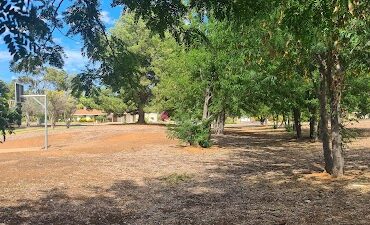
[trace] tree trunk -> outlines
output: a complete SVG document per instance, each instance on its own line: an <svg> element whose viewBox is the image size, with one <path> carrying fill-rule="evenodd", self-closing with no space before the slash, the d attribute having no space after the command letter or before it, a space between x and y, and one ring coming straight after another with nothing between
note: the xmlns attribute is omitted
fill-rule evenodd
<svg viewBox="0 0 370 225"><path fill-rule="evenodd" d="M296 108L293 109L294 124L296 133L296 137L297 139L301 139L302 137L301 120L301 114L300 109Z"/></svg>
<svg viewBox="0 0 370 225"><path fill-rule="evenodd" d="M206 90L205 95L203 108L203 112L202 119L204 120L208 119L209 115L209 107L210 101L212 97L212 94L209 87L207 87Z"/></svg>
<svg viewBox="0 0 370 225"><path fill-rule="evenodd" d="M283 117L281 122L279 126L279 127L283 127L284 126L285 128L286 124L286 117L284 113L283 116Z"/></svg>
<svg viewBox="0 0 370 225"><path fill-rule="evenodd" d="M325 171L330 174L332 174L333 166L333 162L332 153L330 145L330 138L328 126L327 102L327 97L326 93L327 87L326 75L328 72L326 68L326 64L325 62L321 60L319 69L320 71L320 90L319 94L320 110L320 134L322 142L325 165Z"/></svg>
<svg viewBox="0 0 370 225"><path fill-rule="evenodd" d="M56 118L52 115L50 115L50 118L51 128L54 129L56 124ZM46 123L46 121L43 122Z"/></svg>
<svg viewBox="0 0 370 225"><path fill-rule="evenodd" d="M71 127L70 126L72 120L69 116L69 118L66 116L64 116L64 119L66 126L67 129Z"/></svg>
<svg viewBox="0 0 370 225"><path fill-rule="evenodd" d="M275 115L277 116L273 116L273 128L276 129L278 128L279 118L278 114Z"/></svg>
<svg viewBox="0 0 370 225"><path fill-rule="evenodd" d="M225 110L222 110L218 115L215 121L215 127L214 125L215 134L219 135L223 135L224 134L225 120Z"/></svg>
<svg viewBox="0 0 370 225"><path fill-rule="evenodd" d="M310 114L310 122L309 120L310 128L310 139L313 141L317 141L318 137L318 132L317 114L317 110L316 106L312 106L309 108Z"/></svg>
<svg viewBox="0 0 370 225"><path fill-rule="evenodd" d="M69 128L70 128L71 122L69 119L67 122L66 120L66 127Z"/></svg>
<svg viewBox="0 0 370 225"><path fill-rule="evenodd" d="M321 119L319 117L318 121L317 130L317 135L319 140L322 140L321 123Z"/></svg>
<svg viewBox="0 0 370 225"><path fill-rule="evenodd" d="M145 113L143 108L145 107L143 105L139 105L138 109L138 113L139 117L137 123L140 124L146 124L145 119Z"/></svg>
<svg viewBox="0 0 370 225"><path fill-rule="evenodd" d="M334 69L334 73L332 73L328 80L329 87L330 101L330 118L331 124L332 146L333 166L332 175L335 177L343 176L344 172L344 158L342 145L341 124L341 98L342 90L343 74L341 66L338 55L333 56L335 61Z"/></svg>
<svg viewBox="0 0 370 225"><path fill-rule="evenodd" d="M26 123L26 127L30 127L30 115L27 111L25 114Z"/></svg>

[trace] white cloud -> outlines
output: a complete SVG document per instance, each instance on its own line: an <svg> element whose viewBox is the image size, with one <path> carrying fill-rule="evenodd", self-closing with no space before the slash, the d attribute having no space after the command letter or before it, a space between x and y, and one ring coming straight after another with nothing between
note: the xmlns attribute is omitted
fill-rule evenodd
<svg viewBox="0 0 370 225"><path fill-rule="evenodd" d="M5 62L5 61L9 62L12 58L9 52L5 50L6 51L0 51L0 61Z"/></svg>
<svg viewBox="0 0 370 225"><path fill-rule="evenodd" d="M102 11L100 17L100 18L105 24L109 25L113 25L115 22L115 20L110 17L109 12L105 11Z"/></svg>
<svg viewBox="0 0 370 225"><path fill-rule="evenodd" d="M67 72L72 73L74 73L82 71L85 67L85 66L88 62L88 59L85 57L83 57L80 50L72 50L68 49L64 51L66 55L64 68Z"/></svg>
<svg viewBox="0 0 370 225"><path fill-rule="evenodd" d="M62 44L62 42L63 42L61 38L58 38L54 37L53 40L56 44Z"/></svg>
<svg viewBox="0 0 370 225"><path fill-rule="evenodd" d="M77 73L82 71L85 67L89 60L85 57L83 57L80 50L76 50L66 49L65 52L66 56L64 59L65 63L64 68L67 72L72 73ZM12 58L10 54L7 50L1 50L0 53L0 60L1 64L8 63L12 60Z"/></svg>

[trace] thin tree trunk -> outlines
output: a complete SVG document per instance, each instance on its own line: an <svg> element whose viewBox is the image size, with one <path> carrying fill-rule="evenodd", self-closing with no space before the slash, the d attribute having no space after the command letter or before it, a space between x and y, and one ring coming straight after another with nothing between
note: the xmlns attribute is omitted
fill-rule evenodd
<svg viewBox="0 0 370 225"><path fill-rule="evenodd" d="M216 119L214 128L215 132L215 134L219 135L223 135L224 134L225 120L225 110L222 110L218 115Z"/></svg>
<svg viewBox="0 0 370 225"><path fill-rule="evenodd" d="M26 127L30 127L30 115L27 111L25 114L26 122Z"/></svg>
<svg viewBox="0 0 370 225"><path fill-rule="evenodd" d="M64 115L64 119L66 126L67 129L70 128L71 121L72 119L71 118L66 116L67 115Z"/></svg>
<svg viewBox="0 0 370 225"><path fill-rule="evenodd" d="M328 72L326 68L325 69L326 65L325 61L321 60L320 61L320 68L319 66L320 74L320 90L319 94L320 110L320 134L322 142L324 159L325 163L325 171L330 174L332 174L333 166L333 160L332 153L330 145L330 136L328 126L327 102L327 97L326 93L327 87L326 75Z"/></svg>
<svg viewBox="0 0 370 225"><path fill-rule="evenodd" d="M317 131L317 135L319 140L322 140L321 123L321 121L320 116L318 120Z"/></svg>
<svg viewBox="0 0 370 225"><path fill-rule="evenodd" d="M301 113L299 109L298 108L294 108L293 110L294 124L296 133L296 137L297 139L301 139L302 137L301 120Z"/></svg>
<svg viewBox="0 0 370 225"><path fill-rule="evenodd" d="M136 123L141 124L146 124L145 119L145 113L143 107L144 109L144 106L140 104L138 107L138 116L139 114L138 122Z"/></svg>
<svg viewBox="0 0 370 225"><path fill-rule="evenodd" d="M50 117L51 128L54 129L56 124L56 119L52 114ZM46 123L46 121L43 122Z"/></svg>
<svg viewBox="0 0 370 225"><path fill-rule="evenodd" d="M68 118L68 121L66 121L66 127L69 128L70 128L71 122Z"/></svg>
<svg viewBox="0 0 370 225"><path fill-rule="evenodd" d="M343 176L344 172L344 158L342 146L341 123L341 96L342 88L343 74L340 62L338 57L336 54L335 59L335 68L334 72L328 79L329 83L330 97L330 118L331 124L332 146L333 164L333 168L332 175L335 177Z"/></svg>
<svg viewBox="0 0 370 225"><path fill-rule="evenodd" d="M209 115L209 107L210 101L212 97L212 94L209 87L207 87L206 90L205 95L203 108L203 112L202 119L204 120L208 119Z"/></svg>
<svg viewBox="0 0 370 225"><path fill-rule="evenodd" d="M276 116L273 116L273 128L276 129L278 128L279 119L279 115L277 113Z"/></svg>
<svg viewBox="0 0 370 225"><path fill-rule="evenodd" d="M309 110L310 112L310 122L309 120L310 128L310 139L313 141L317 141L318 137L318 133L317 132L318 128L317 124L317 110L316 106L311 106Z"/></svg>

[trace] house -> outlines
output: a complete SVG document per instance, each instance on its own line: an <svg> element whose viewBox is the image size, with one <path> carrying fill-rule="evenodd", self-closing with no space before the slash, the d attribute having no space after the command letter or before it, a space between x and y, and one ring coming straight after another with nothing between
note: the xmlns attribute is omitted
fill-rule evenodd
<svg viewBox="0 0 370 225"><path fill-rule="evenodd" d="M73 116L75 121L82 122L92 122L96 121L98 117L104 117L104 119L107 115L108 114L100 110L94 109L89 109L83 108L85 109L77 109Z"/></svg>
<svg viewBox="0 0 370 225"><path fill-rule="evenodd" d="M112 122L125 123L135 123L137 122L139 117L138 114L125 113L121 116L118 116L112 113L111 113L107 115L107 121ZM159 114L157 113L145 113L145 119L147 123L157 123L158 121Z"/></svg>

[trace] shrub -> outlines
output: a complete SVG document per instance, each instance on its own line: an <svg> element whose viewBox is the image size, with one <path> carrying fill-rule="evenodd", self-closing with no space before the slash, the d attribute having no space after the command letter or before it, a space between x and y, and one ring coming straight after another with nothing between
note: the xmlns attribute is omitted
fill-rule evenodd
<svg viewBox="0 0 370 225"><path fill-rule="evenodd" d="M105 116L99 115L101 116L97 116L96 119L98 122L105 122L107 120L106 116Z"/></svg>
<svg viewBox="0 0 370 225"><path fill-rule="evenodd" d="M177 138L184 142L189 144L192 146L199 146L205 148L209 148L212 144L210 139L211 135L210 126L210 120L205 121L195 120L182 120L184 121L177 122L175 126L171 127L169 127L169 137L173 139Z"/></svg>
<svg viewBox="0 0 370 225"><path fill-rule="evenodd" d="M92 118L90 118L84 117L80 119L79 122L94 122L96 121Z"/></svg>
<svg viewBox="0 0 370 225"><path fill-rule="evenodd" d="M285 130L288 132L293 132L293 126L289 125L285 125Z"/></svg>

